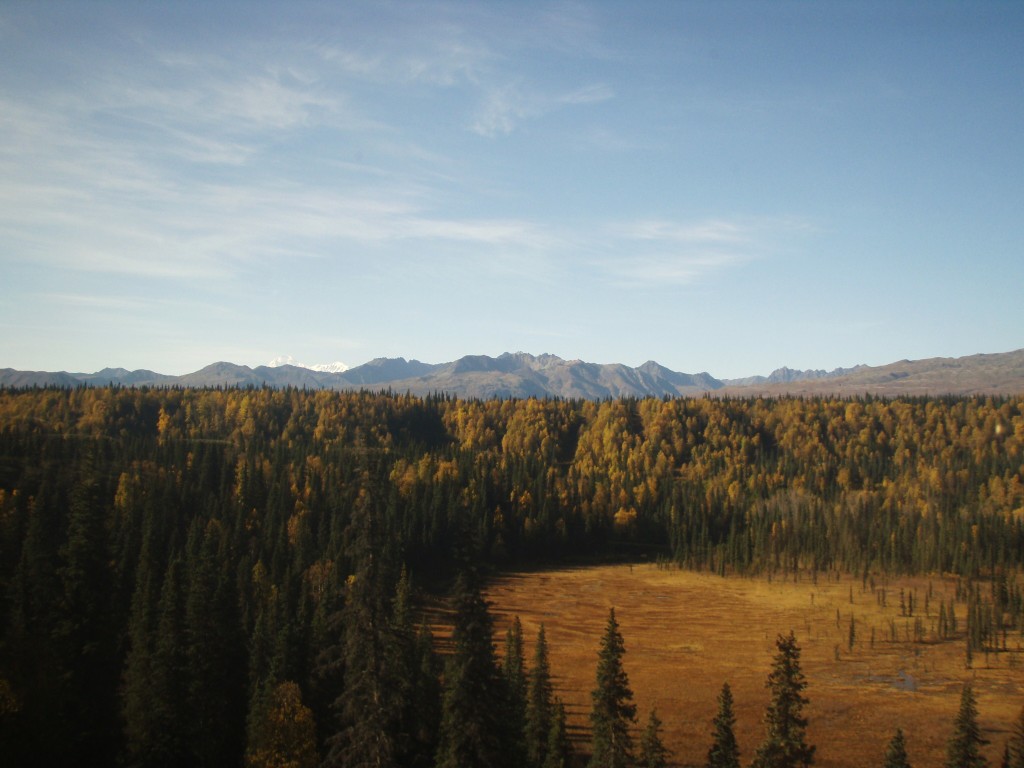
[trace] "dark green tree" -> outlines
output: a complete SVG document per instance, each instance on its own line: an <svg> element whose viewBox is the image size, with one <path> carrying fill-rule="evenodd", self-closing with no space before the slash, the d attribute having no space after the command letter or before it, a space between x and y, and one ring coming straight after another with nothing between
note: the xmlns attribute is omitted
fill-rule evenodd
<svg viewBox="0 0 1024 768"><path fill-rule="evenodd" d="M392 616L392 630L400 653L400 669L397 682L404 703L401 712L398 763L409 768L426 768L433 765L437 747L437 736L440 719L440 672L433 646L433 638L429 627L425 623L417 630L412 620L413 589L407 571L403 567L396 587Z"/></svg>
<svg viewBox="0 0 1024 768"><path fill-rule="evenodd" d="M593 768L625 768L633 763L633 745L630 728L636 721L636 708L622 660L626 650L613 607L609 613L606 629L600 645L596 675L596 686L592 693L592 709L590 717L592 729L592 753L589 765Z"/></svg>
<svg viewBox="0 0 1024 768"><path fill-rule="evenodd" d="M198 766L220 766L237 764L244 756L247 706L246 683L246 646L238 619L238 602L233 575L225 566L225 532L219 521L212 521L204 526L194 525L189 545L187 591L185 603L185 626L190 733L190 742Z"/></svg>
<svg viewBox="0 0 1024 768"><path fill-rule="evenodd" d="M394 629L392 621L395 616L405 621L404 595L399 595L398 604L394 604L391 581L380 529L380 511L365 488L357 499L347 533L349 554L355 571L348 578L343 617L344 691L333 707L340 715L341 730L329 740L330 751L324 765L357 768L381 768L398 765L402 749L400 728L403 711L404 686L408 683L403 674L401 642Z"/></svg>
<svg viewBox="0 0 1024 768"><path fill-rule="evenodd" d="M887 747L885 755L883 768L910 768L906 750L904 735L901 729L897 728L895 734Z"/></svg>
<svg viewBox="0 0 1024 768"><path fill-rule="evenodd" d="M510 700L510 729L525 743L525 716L527 701L527 677L524 656L521 620L516 616L506 633L503 664L503 670Z"/></svg>
<svg viewBox="0 0 1024 768"><path fill-rule="evenodd" d="M136 573L137 585L132 599L131 618L129 624L129 645L123 677L122 692L122 713L129 763L140 762L154 738L155 721L152 693L155 641L156 641L160 590L159 573L155 574L147 546L143 544L143 552Z"/></svg>
<svg viewBox="0 0 1024 768"><path fill-rule="evenodd" d="M457 579L454 597L455 616L452 637L453 653L446 664L437 760L437 768L517 768L522 765L522 756L518 749L519 735L514 733L509 724L510 700L504 676L497 663L492 634L492 620L480 591L478 577L471 571L463 571Z"/></svg>
<svg viewBox="0 0 1024 768"><path fill-rule="evenodd" d="M568 768L572 763L572 746L568 736L566 721L566 713L564 705L560 700L555 700L552 706L551 726L546 742L544 762L540 764L542 768Z"/></svg>
<svg viewBox="0 0 1024 768"><path fill-rule="evenodd" d="M525 718L525 740L527 755L530 764L534 766L543 766L546 758L548 740L553 726L553 688L551 680L545 629L543 623L538 631L532 666L529 670Z"/></svg>
<svg viewBox="0 0 1024 768"><path fill-rule="evenodd" d="M810 766L816 749L805 742L805 730L808 722L801 712L809 700L802 693L808 686L799 664L800 650L791 631L788 636L779 635L776 642L777 650L766 685L772 694L765 716L766 738L758 748L753 763L753 768L793 768Z"/></svg>
<svg viewBox="0 0 1024 768"><path fill-rule="evenodd" d="M1024 768L1024 709L1023 707L1012 728L1011 733L1006 746L1009 768Z"/></svg>
<svg viewBox="0 0 1024 768"><path fill-rule="evenodd" d="M186 634L185 630L184 565L180 557L175 557L167 567L163 580L158 608L157 630L150 670L151 675L147 701L143 705L149 707L145 730L132 746L131 752L139 764L155 766L176 766L196 764L190 745Z"/></svg>
<svg viewBox="0 0 1024 768"><path fill-rule="evenodd" d="M670 752L662 742L661 733L662 722L658 716L654 708L650 711L647 724L641 738L639 768L666 768Z"/></svg>
<svg viewBox="0 0 1024 768"><path fill-rule="evenodd" d="M739 768L739 750L734 731L736 721L733 709L733 699L729 683L724 683L718 698L718 711L713 721L713 738L706 764L707 768Z"/></svg>
<svg viewBox="0 0 1024 768"><path fill-rule="evenodd" d="M978 718L978 712L972 686L968 683L963 686L958 713L954 723L954 730L947 746L946 768L984 768L988 765L987 760L981 755L981 747L988 742L982 738Z"/></svg>
<svg viewBox="0 0 1024 768"><path fill-rule="evenodd" d="M106 504L97 481L92 476L93 466L91 456L71 494L67 544L62 551L64 563L59 572L62 584L62 598L57 605L57 622L53 633L61 656L66 660L67 668L62 711L54 713L75 728L71 746L77 758L86 763L107 764L113 762L119 745L110 735L119 732L117 691L120 669L118 654L113 599L114 578L110 568L111 558L105 518Z"/></svg>

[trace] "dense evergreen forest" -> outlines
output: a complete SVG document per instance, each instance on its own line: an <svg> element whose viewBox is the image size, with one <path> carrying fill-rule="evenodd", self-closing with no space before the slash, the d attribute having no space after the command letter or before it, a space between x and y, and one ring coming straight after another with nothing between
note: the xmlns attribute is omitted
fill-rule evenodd
<svg viewBox="0 0 1024 768"><path fill-rule="evenodd" d="M1023 598L1015 576L1024 558L1024 398L871 399L461 400L437 396L260 389L81 389L0 390L0 750L13 765L265 765L282 743L300 753L293 764L459 766L463 749L489 750L498 764L541 766L565 739L548 684L537 704L547 715L541 724L486 697L518 686L525 703L529 684L512 668L493 684L497 660L486 659L491 627L475 575L482 569L589 559L649 557L695 569L780 576L841 570L866 577L876 573L952 572L973 583L974 639L981 646L1007 621L1020 624ZM451 590L454 629L443 650L417 618L415 592ZM518 723L534 740L465 745L474 734L492 733L487 719Z"/></svg>

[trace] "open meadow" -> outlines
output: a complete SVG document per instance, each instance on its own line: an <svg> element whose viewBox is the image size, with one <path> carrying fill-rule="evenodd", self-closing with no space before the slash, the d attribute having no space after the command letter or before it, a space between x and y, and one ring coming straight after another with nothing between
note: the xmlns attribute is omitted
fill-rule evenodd
<svg viewBox="0 0 1024 768"><path fill-rule="evenodd" d="M703 765L711 738L711 723L722 682L730 683L735 701L736 731L743 765L749 762L764 733L761 720L769 697L765 685L778 635L795 631L808 688L809 743L817 745L816 766L852 768L881 765L887 744L898 726L905 732L909 759L913 766L942 766L964 681L974 685L988 760L998 766L1008 731L1024 705L1024 640L1017 631L1006 637L1007 652L976 655L967 669L965 650L966 604L956 603L957 638L937 640L939 604L948 606L956 591L956 579L935 577L875 578L874 585L848 575L791 580L716 576L642 564L504 574L487 587L499 645L514 616L521 617L528 665L540 623L545 626L557 695L566 703L573 737L585 748L598 648L610 608L614 607L627 652L624 661L638 708L639 728L654 706L664 724L662 735L674 765ZM906 610L913 595L913 616L901 615L900 589ZM850 619L854 619L854 640L850 651Z"/></svg>

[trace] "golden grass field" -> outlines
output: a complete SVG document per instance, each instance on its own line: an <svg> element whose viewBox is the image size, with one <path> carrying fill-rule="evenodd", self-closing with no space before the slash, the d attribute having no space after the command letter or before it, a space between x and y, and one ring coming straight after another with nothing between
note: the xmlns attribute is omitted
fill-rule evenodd
<svg viewBox="0 0 1024 768"><path fill-rule="evenodd" d="M963 683L971 680L977 698L988 759L997 767L1009 729L1024 705L1024 639L1015 631L1007 638L1010 652L976 656L971 669L966 669L963 634L966 622L966 605L957 604L960 639L939 642L933 640L940 598L948 604L955 591L955 580L919 577L886 581L887 607L880 607L876 594L858 578L820 575L816 584L806 575L800 582L702 574L642 564L507 574L490 583L486 593L494 616L498 650L512 618L518 614L523 625L526 662L530 665L538 626L544 623L557 695L566 703L573 734L586 749L588 720L598 649L610 608L614 607L627 650L624 662L638 708L638 729L655 706L663 723L663 739L676 765L703 765L722 683L728 681L734 695L741 763L748 764L764 734L761 720L769 697L764 684L771 665L777 634L794 631L802 651L801 663L808 682L808 740L817 746L815 764L823 768L881 766L886 746L898 726L903 729L912 766L942 766ZM915 615L923 618L927 642L913 643L913 619L900 616L899 588L918 594ZM854 615L857 637L852 653L848 649L850 615ZM926 616L923 601L931 583L933 597ZM890 621L895 621L899 640L890 641Z"/></svg>

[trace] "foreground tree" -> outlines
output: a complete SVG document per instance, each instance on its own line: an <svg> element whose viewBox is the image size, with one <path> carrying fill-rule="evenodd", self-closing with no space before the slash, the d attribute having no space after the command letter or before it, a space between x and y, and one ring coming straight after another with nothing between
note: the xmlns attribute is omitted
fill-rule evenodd
<svg viewBox="0 0 1024 768"><path fill-rule="evenodd" d="M593 708L590 717L593 735L591 768L624 768L631 765L633 760L633 749L630 726L635 723L636 710L627 675L621 662L625 652L624 642L612 607L601 643L596 676L596 687L592 693Z"/></svg>
<svg viewBox="0 0 1024 768"><path fill-rule="evenodd" d="M538 632L533 661L528 677L525 718L525 741L528 761L531 766L544 766L547 755L547 746L553 723L553 688L551 680L545 629L542 623Z"/></svg>
<svg viewBox="0 0 1024 768"><path fill-rule="evenodd" d="M544 760L540 765L544 768L567 768L572 762L572 747L569 740L566 722L566 713L564 705L559 699L553 704L553 712L551 725L546 744L546 752Z"/></svg>
<svg viewBox="0 0 1024 768"><path fill-rule="evenodd" d="M1007 760L1006 761L1009 768L1024 768L1024 710L1023 708L1014 724L1009 738L1006 745Z"/></svg>
<svg viewBox="0 0 1024 768"><path fill-rule="evenodd" d="M989 764L981 754L981 747L987 743L981 736L976 702L971 685L968 683L963 686L959 710L954 725L954 732L948 743L947 750L946 768L984 768Z"/></svg>
<svg viewBox="0 0 1024 768"><path fill-rule="evenodd" d="M505 678L497 663L492 636L492 622L475 576L471 573L463 573L458 579L455 590L455 613L452 640L455 649L445 669L437 768L517 768L523 764L518 749L519 737L510 729L509 716L511 705Z"/></svg>
<svg viewBox="0 0 1024 768"><path fill-rule="evenodd" d="M887 747L883 768L910 768L905 746L905 742L902 730L897 728L894 736Z"/></svg>
<svg viewBox="0 0 1024 768"><path fill-rule="evenodd" d="M758 748L753 763L753 768L795 768L799 766L809 766L813 761L815 747L807 744L805 740L805 731L808 721L802 714L803 707L810 701L802 695L807 685L799 663L800 651L792 631L787 637L779 635L776 642L777 652L766 685L771 690L771 700L765 714L766 738Z"/></svg>
<svg viewBox="0 0 1024 768"><path fill-rule="evenodd" d="M713 721L713 741L708 753L706 768L739 768L739 749L734 733L734 728L736 720L733 710L733 699L729 683L724 683L718 698L718 712Z"/></svg>
<svg viewBox="0 0 1024 768"><path fill-rule="evenodd" d="M523 648L522 627L520 619L516 616L506 634L503 670L510 701L509 726L521 741L525 735L525 722L527 702L527 678Z"/></svg>
<svg viewBox="0 0 1024 768"><path fill-rule="evenodd" d="M662 722L657 715L656 710L652 709L649 715L648 723L642 736L641 742L639 768L666 768L670 751L664 746L660 734Z"/></svg>
<svg viewBox="0 0 1024 768"><path fill-rule="evenodd" d="M379 523L381 515L372 495L360 491L348 530L354 572L346 582L346 599L342 613L344 632L343 638L344 686L342 694L334 703L341 729L328 740L329 749L325 765L350 768L395 766L399 764L403 684L400 643L391 623L393 609L391 602L392 583Z"/></svg>

